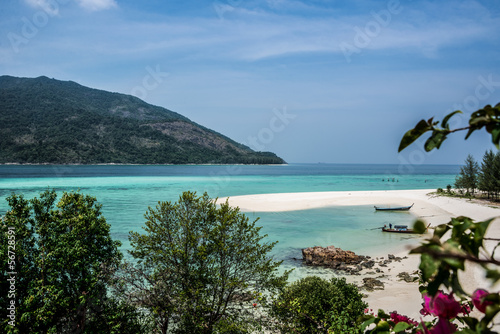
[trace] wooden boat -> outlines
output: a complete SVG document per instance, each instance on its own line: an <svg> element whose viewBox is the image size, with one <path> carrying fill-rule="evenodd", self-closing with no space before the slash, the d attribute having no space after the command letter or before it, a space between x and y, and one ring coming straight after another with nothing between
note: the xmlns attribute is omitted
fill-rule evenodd
<svg viewBox="0 0 500 334"><path fill-rule="evenodd" d="M407 211L411 209L413 207L414 203L412 205L403 207L385 208L383 208L375 206L374 207L376 211Z"/></svg>
<svg viewBox="0 0 500 334"><path fill-rule="evenodd" d="M407 227L409 226L405 225L395 225L393 226L395 227L391 228L382 227L382 232L401 233L417 233L412 229ZM426 229L426 230L429 228L430 224L429 224Z"/></svg>
<svg viewBox="0 0 500 334"><path fill-rule="evenodd" d="M415 233L413 229L409 229L407 225L395 225L393 226L395 227L391 228L382 227L382 232L401 233Z"/></svg>

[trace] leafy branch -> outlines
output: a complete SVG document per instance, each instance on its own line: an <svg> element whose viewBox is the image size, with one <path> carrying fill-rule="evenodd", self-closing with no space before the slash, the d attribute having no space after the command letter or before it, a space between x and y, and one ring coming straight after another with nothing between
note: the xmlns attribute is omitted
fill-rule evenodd
<svg viewBox="0 0 500 334"><path fill-rule="evenodd" d="M424 144L424 149L428 152L435 148L439 149L441 145L450 133L461 131L468 130L465 139L468 139L471 134L475 131L484 128L492 137L492 141L500 150L500 103L494 107L487 105L483 108L471 114L468 126L454 129L450 129L449 122L451 118L463 111L457 110L447 115L438 127L439 121L434 121L434 117L427 120L422 120L412 129L406 132L401 140L398 152L403 150L424 134L430 131L431 135Z"/></svg>

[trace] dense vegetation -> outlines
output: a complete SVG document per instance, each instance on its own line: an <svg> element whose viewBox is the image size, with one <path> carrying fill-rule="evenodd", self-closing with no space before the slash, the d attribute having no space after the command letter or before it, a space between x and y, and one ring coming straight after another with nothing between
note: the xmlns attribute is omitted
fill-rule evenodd
<svg viewBox="0 0 500 334"><path fill-rule="evenodd" d="M367 306L362 300L362 295L354 285L346 283L345 278L332 278L328 281L315 276L309 276L289 285L278 297L272 308L273 315L282 322L281 333L285 334L290 333L360 333L360 326L356 322Z"/></svg>
<svg viewBox="0 0 500 334"><path fill-rule="evenodd" d="M160 164L240 163L245 164L282 164L284 160L269 152L256 152L214 131L201 126L181 115L167 109L151 105L133 96L109 92L85 87L73 82L66 82L42 77L31 79L0 76L0 163L96 164L101 163Z"/></svg>
<svg viewBox="0 0 500 334"><path fill-rule="evenodd" d="M0 227L0 261L2 268L0 275L0 303L7 312L3 312L0 328L1 333L142 333L145 326L137 309L109 295L109 288L114 279L112 274L119 264L122 255L118 250L119 242L112 240L109 234L109 226L100 212L101 207L94 198L77 193L65 193L56 205L55 191L47 191L38 198L27 200L22 196L14 195L8 198L9 210L3 218Z"/></svg>
<svg viewBox="0 0 500 334"><path fill-rule="evenodd" d="M118 242L111 239L110 229L95 198L78 193L64 193L58 203L55 191L47 191L29 201L20 194L8 197L9 210L0 220L0 263L3 269L0 275L0 304L11 307L0 321L1 333L184 333L259 333L265 330L269 333L306 333L359 332L359 326L353 322L363 313L364 304L356 287L341 280L326 281L314 276L287 286L288 272L280 272L277 267L281 264L269 255L276 242L266 241L255 221L251 221L236 208L230 207L227 202L219 206L205 194L200 196L190 192L183 193L177 202L159 202L156 207L147 209L144 234L130 232L132 262L123 261Z"/></svg>

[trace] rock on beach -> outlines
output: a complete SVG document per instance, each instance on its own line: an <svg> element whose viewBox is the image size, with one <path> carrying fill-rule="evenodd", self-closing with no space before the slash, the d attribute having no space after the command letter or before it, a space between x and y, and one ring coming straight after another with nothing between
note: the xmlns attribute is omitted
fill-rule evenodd
<svg viewBox="0 0 500 334"><path fill-rule="evenodd" d="M302 249L303 260L305 260L306 265L317 266L323 266L332 268L336 269L339 267L347 265L355 265L360 263L367 257L363 256L357 255L353 252L332 246L325 247L315 246Z"/></svg>

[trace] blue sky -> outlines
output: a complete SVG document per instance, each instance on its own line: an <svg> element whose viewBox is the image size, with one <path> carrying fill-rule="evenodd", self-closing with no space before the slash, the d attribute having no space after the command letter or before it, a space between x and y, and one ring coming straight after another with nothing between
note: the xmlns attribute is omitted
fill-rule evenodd
<svg viewBox="0 0 500 334"><path fill-rule="evenodd" d="M402 135L421 119L434 116L438 119L456 109L464 110L464 115L456 118L452 126L465 126L471 112L485 105L500 103L500 1L353 0L349 1L322 0L306 1L266 0L171 1L149 0L11 0L0 2L0 74L28 77L46 76L62 80L71 80L90 87L135 95L150 103L168 108L257 150L273 151L289 162L377 163L442 163L461 164L469 152L480 160L485 150L493 147L485 134L479 133L464 141L464 133L453 135L436 153L422 153L421 145L414 144L401 154L396 152Z"/></svg>

